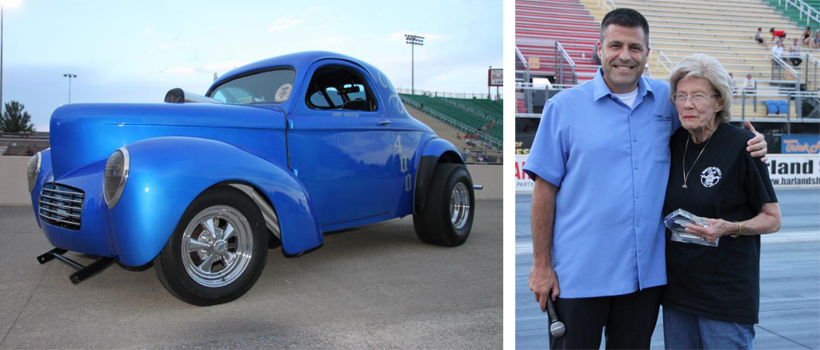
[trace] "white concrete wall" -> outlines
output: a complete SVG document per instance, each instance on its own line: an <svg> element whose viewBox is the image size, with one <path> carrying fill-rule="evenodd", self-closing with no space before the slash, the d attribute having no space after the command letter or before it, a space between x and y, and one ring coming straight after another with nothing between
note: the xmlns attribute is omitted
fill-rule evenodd
<svg viewBox="0 0 820 350"><path fill-rule="evenodd" d="M26 169L28 161L30 157L26 156L0 156L0 206L15 205L31 205L30 197L27 188Z"/></svg>
<svg viewBox="0 0 820 350"><path fill-rule="evenodd" d="M483 185L484 189L475 191L476 199L494 199L501 200L503 197L503 165L468 165L468 169L473 180L473 184Z"/></svg>
<svg viewBox="0 0 820 350"><path fill-rule="evenodd" d="M17 205L30 205L31 203L29 194L27 190L26 168L29 157L21 156L0 156L0 206ZM475 191L476 199L502 199L503 195L502 184L503 170L501 165L469 165L468 168L475 184L479 184L484 185L484 190Z"/></svg>

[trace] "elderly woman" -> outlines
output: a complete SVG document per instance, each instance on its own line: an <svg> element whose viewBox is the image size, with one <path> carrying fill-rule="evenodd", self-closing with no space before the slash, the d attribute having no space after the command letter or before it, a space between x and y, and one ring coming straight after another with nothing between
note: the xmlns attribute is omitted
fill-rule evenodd
<svg viewBox="0 0 820 350"><path fill-rule="evenodd" d="M760 234L776 232L780 226L780 210L765 165L744 150L746 140L753 137L752 133L729 124L731 117L732 93L731 79L718 60L702 54L696 54L682 60L670 75L670 97L676 108L682 126L670 139L672 158L663 215L680 208L701 217L708 223L708 227L688 225L685 230L711 243L720 238L718 247L671 241L671 232L667 230L666 254L668 283L664 290L662 301L665 345L667 349L751 349L754 336L754 324L758 322Z"/></svg>

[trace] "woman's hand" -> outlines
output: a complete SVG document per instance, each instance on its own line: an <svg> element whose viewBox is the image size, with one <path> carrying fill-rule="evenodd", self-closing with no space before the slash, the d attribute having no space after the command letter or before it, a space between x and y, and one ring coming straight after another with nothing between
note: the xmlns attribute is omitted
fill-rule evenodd
<svg viewBox="0 0 820 350"><path fill-rule="evenodd" d="M703 218L709 225L709 227L703 227L699 225L694 225L690 224L685 227L686 232L698 236L711 243L712 243L718 238L725 235L736 233L737 229L737 224L720 219Z"/></svg>

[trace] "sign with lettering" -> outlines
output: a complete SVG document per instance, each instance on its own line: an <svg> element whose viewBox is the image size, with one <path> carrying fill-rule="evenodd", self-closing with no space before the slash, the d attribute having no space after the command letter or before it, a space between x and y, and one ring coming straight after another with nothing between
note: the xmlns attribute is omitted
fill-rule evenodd
<svg viewBox="0 0 820 350"><path fill-rule="evenodd" d="M503 69L489 69L488 76L488 85L491 86L503 86Z"/></svg>
<svg viewBox="0 0 820 350"><path fill-rule="evenodd" d="M519 155L517 154L515 158L515 171L516 187L516 191L532 192L534 187L534 181L522 170L525 164L528 157L528 155Z"/></svg>
<svg viewBox="0 0 820 350"><path fill-rule="evenodd" d="M820 134L784 134L781 138L781 152L784 154L820 154Z"/></svg>
<svg viewBox="0 0 820 350"><path fill-rule="evenodd" d="M769 154L766 165L770 179L775 188L820 188L820 154ZM532 192L534 185L534 181L522 170L527 160L529 154L517 154L515 160L515 170L516 192Z"/></svg>
<svg viewBox="0 0 820 350"><path fill-rule="evenodd" d="M816 154L807 155L791 154L770 154L768 158L767 166L772 183L775 188L784 187L815 188L820 188L820 155Z"/></svg>

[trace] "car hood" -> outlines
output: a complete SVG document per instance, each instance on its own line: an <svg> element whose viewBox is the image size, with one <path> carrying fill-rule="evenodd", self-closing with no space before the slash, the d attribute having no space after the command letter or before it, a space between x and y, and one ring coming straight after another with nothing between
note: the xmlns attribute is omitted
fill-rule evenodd
<svg viewBox="0 0 820 350"><path fill-rule="evenodd" d="M50 135L52 159L52 168L56 179L74 170L93 162L106 159L119 148L143 139L165 136L180 136L199 137L223 141L241 148L254 149L253 145L249 144L260 137L249 137L261 133L283 133L285 128L284 113L276 109L261 107L212 104L179 104L160 103L156 104L71 104L61 106L53 113L50 124ZM281 158L270 153L267 158Z"/></svg>

